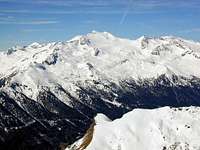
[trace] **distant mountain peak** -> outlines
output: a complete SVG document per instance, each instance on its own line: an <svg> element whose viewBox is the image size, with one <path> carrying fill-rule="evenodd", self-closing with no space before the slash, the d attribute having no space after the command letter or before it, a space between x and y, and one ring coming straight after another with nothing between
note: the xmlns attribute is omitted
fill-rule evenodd
<svg viewBox="0 0 200 150"><path fill-rule="evenodd" d="M200 44L195 42L182 39L154 38L145 37L134 40L126 39L118 37L106 32L95 32L84 35L77 36L71 40L62 42L40 43L35 43L22 47L15 47L6 52L0 52L0 125L2 128L1 133L0 143L8 143L7 147L2 149L11 149L17 145L19 149L41 149L41 145L46 149L58 149L60 143L70 144L82 136L92 122L91 130L95 124L93 118L98 113L102 113L106 115L98 114L95 119L96 124L113 124L106 116L112 119L119 118L125 113L135 108L155 108L165 106L199 106L200 72ZM20 136L15 143L9 141L16 141L16 135ZM87 139L91 140L91 134L88 134ZM158 110L157 114L164 114ZM149 125L146 121L144 125ZM51 147L46 148L46 144ZM144 117L139 116L140 120ZM115 136L114 139L121 136Z"/></svg>
<svg viewBox="0 0 200 150"><path fill-rule="evenodd" d="M50 71L50 64L51 66L51 71L57 72L59 77L60 71L56 71L57 68L67 67L63 71L67 70L77 76L81 76L84 81L93 74L93 77L96 76L94 72L99 72L98 75L106 77L110 77L114 80L129 78L147 78L156 77L162 74L174 73L178 75L187 76L200 76L200 71L197 69L200 64L200 44L182 39L168 36L157 38L151 38L143 36L136 40L132 40L116 37L110 33L106 32L98 32L96 31L85 35L77 36L66 42L55 42L44 44L40 44L36 42L24 47L15 47L9 50L6 54L12 54L12 56L8 56L1 53L0 58L8 63L0 62L1 69L1 74L7 75L15 70L27 70L29 65L29 64L40 63L45 63L42 65L46 65L47 72ZM87 69L86 64L91 64L94 68L93 70ZM191 63L192 67L185 65ZM101 69L104 72L102 75Z"/></svg>

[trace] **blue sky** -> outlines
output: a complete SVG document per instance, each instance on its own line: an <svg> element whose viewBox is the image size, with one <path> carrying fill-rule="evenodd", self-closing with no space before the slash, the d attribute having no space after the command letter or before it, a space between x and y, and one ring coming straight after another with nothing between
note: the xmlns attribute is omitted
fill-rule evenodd
<svg viewBox="0 0 200 150"><path fill-rule="evenodd" d="M25 45L36 41L39 42L65 41L76 35L85 34L93 30L100 31L106 31L118 36L134 39L143 35L150 36L172 35L200 41L200 0L0 0L0 50L4 50L15 45Z"/></svg>

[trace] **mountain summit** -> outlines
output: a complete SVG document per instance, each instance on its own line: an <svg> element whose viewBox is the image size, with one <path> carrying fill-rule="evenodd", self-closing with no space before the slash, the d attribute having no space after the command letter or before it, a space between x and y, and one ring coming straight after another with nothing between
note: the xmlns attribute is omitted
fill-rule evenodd
<svg viewBox="0 0 200 150"><path fill-rule="evenodd" d="M5 76L13 73L14 72L24 72L23 75L33 68L38 68L38 65L46 68L45 72L52 72L59 76L63 73L68 73L64 77L74 77L76 80L80 75L82 80L90 79L92 74L94 78L98 76L107 78L108 77L115 80L130 78L147 78L156 77L162 74L174 74L188 77L191 76L200 76L200 70L198 69L200 57L200 43L186 40L179 38L171 37L149 38L144 36L136 40L131 40L118 38L107 32L99 33L101 32L93 32L86 35L76 37L66 42L61 42L44 44L34 43L30 45L22 47L15 47L11 49L6 53L4 52L0 54L0 58L1 76ZM98 75L94 75L95 71L99 73ZM59 71L55 69L59 67Z"/></svg>
<svg viewBox="0 0 200 150"><path fill-rule="evenodd" d="M98 113L103 113L111 119L115 119L120 117L125 113L135 108L154 108L166 106L180 107L181 106L200 105L200 68L200 43L170 36L166 37L153 38L143 37L133 40L118 38L107 32L93 32L86 35L77 36L70 40L65 42L56 42L44 44L36 43L22 47L14 47L5 52L0 52L0 115L2 116L0 120L0 145L6 149L21 149L25 147L27 149L56 149L62 144L67 145L72 143L84 135L85 132L93 121L93 117ZM17 137L14 136L18 136L14 143L10 142Z"/></svg>

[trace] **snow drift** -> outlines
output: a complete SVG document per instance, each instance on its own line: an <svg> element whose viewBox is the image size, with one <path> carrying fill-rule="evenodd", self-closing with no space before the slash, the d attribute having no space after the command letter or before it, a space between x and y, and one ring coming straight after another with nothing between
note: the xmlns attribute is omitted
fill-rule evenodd
<svg viewBox="0 0 200 150"><path fill-rule="evenodd" d="M122 118L112 121L110 121L104 117L99 117L98 114L94 121L99 122L94 127L93 138L91 142L86 146L85 150L199 150L200 148L200 108L195 107L181 108L173 108L166 107L152 110L136 109L126 114ZM79 147L84 139L83 138L71 146L72 147L65 150L70 150L75 149L84 150ZM104 121L101 120L104 119Z"/></svg>

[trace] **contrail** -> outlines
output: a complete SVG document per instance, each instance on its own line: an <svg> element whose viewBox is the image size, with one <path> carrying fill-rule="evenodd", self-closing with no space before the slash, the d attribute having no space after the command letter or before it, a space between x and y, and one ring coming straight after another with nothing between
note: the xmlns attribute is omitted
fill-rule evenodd
<svg viewBox="0 0 200 150"><path fill-rule="evenodd" d="M120 21L120 25L122 25L124 22L130 10L132 2L134 1L130 0L128 2L128 6L122 17Z"/></svg>

